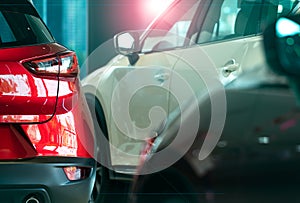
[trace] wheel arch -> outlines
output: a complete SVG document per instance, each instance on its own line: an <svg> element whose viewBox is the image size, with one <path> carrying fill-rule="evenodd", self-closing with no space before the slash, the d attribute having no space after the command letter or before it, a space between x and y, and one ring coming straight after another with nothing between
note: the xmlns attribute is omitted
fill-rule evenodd
<svg viewBox="0 0 300 203"><path fill-rule="evenodd" d="M85 93L85 98L86 96L87 103L91 112L94 123L97 122L101 130L107 139L108 139L108 134L107 121L107 117L105 114L103 107L98 98L94 95L90 93Z"/></svg>

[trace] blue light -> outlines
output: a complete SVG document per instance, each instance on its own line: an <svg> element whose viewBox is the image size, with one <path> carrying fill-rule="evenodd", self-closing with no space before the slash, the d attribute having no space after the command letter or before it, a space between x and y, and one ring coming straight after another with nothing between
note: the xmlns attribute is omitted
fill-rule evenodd
<svg viewBox="0 0 300 203"><path fill-rule="evenodd" d="M298 34L300 34L300 25L297 23L287 18L281 18L277 21L276 26L276 32L278 37L285 37L292 36Z"/></svg>

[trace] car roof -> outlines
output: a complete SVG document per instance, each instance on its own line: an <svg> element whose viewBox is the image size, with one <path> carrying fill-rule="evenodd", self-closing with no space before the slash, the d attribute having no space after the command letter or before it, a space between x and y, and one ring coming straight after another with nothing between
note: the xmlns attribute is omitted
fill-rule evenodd
<svg viewBox="0 0 300 203"><path fill-rule="evenodd" d="M17 12L26 13L32 15L38 16L38 14L36 10L34 8L33 4L28 0L0 0L0 10L4 10L8 11Z"/></svg>

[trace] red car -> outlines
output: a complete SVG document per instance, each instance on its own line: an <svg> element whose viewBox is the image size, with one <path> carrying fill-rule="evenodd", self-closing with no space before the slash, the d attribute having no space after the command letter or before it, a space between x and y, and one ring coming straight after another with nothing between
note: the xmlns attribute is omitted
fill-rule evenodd
<svg viewBox="0 0 300 203"><path fill-rule="evenodd" d="M1 0L0 5L0 130L0 202L48 203L87 202L91 201L91 195L95 180L96 164L93 158L94 149L93 130L90 114L84 97L80 89L80 82L78 76L79 69L76 54L61 45L57 44L34 8L28 1L22 0L13 1L9 0Z"/></svg>

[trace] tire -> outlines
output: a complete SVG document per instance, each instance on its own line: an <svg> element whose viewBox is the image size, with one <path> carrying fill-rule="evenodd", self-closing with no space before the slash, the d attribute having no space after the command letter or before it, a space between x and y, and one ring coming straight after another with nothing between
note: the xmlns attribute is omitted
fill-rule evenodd
<svg viewBox="0 0 300 203"><path fill-rule="evenodd" d="M99 137L96 136L99 135L99 133L103 133L104 137L107 139L108 134L107 133L106 120L104 114L103 109L99 102L96 98L95 96L88 94L86 95L85 95L89 109L91 113L93 121L94 129L94 131L96 138L97 147L99 147L101 151L106 151L107 149L100 141ZM103 181L107 179L106 174L103 169L105 168L99 163L97 163L96 179L95 181L93 190L90 198L89 203L97 203L102 202L101 199L101 193L104 187L103 185ZM97 155L98 156L99 156L99 151ZM104 149L101 148L106 148ZM102 153L105 154L107 153Z"/></svg>
<svg viewBox="0 0 300 203"><path fill-rule="evenodd" d="M96 142L99 149L98 155L102 163L98 163L96 175L96 179L89 203L103 203L120 202L125 203L128 199L128 194L130 186L130 182L115 180L111 180L109 175L111 171L106 167L100 164L103 163L109 165L110 161L110 155L109 157L110 152L109 147L103 139L108 139L108 132L107 127L106 120L103 109L99 101L92 95L86 95L87 103L90 109L93 119L95 130ZM103 136L96 136L101 134L102 132Z"/></svg>

